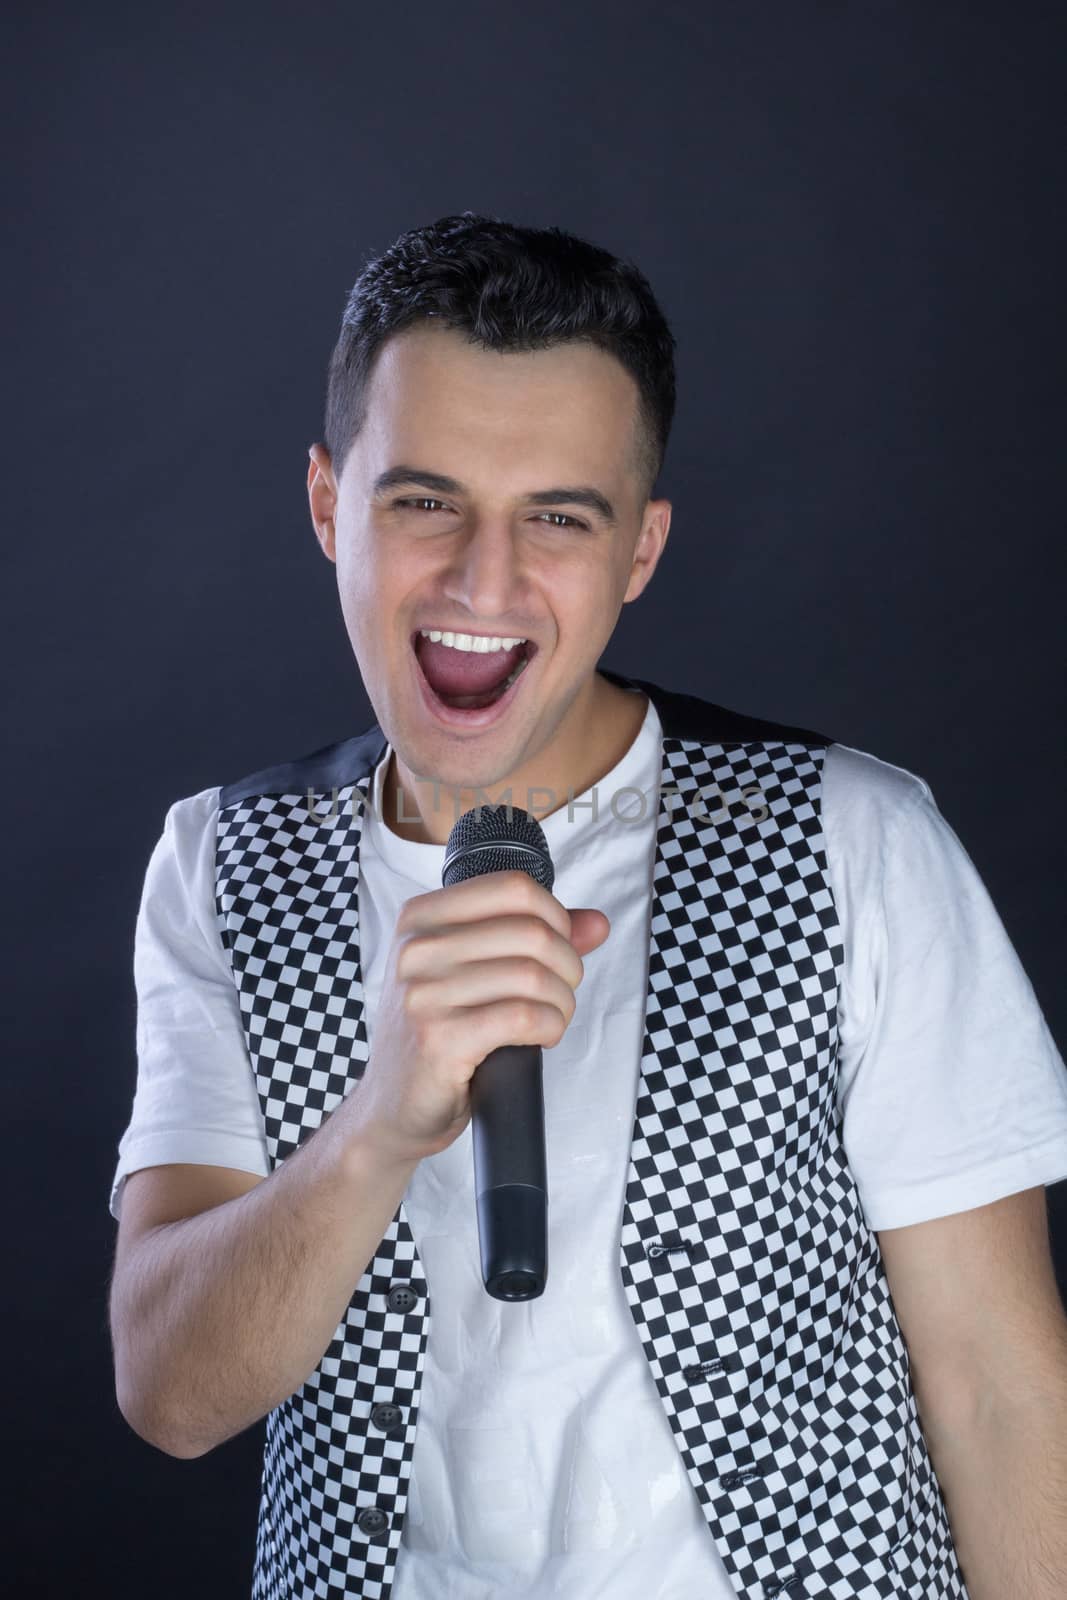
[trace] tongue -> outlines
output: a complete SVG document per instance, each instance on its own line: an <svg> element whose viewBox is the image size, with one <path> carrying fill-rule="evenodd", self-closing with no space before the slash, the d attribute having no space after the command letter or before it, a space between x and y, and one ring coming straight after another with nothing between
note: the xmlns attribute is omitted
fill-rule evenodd
<svg viewBox="0 0 1067 1600"><path fill-rule="evenodd" d="M508 650L489 652L463 651L418 635L416 647L421 667L432 689L440 696L459 696L484 694L499 686L524 657L525 646L521 643Z"/></svg>

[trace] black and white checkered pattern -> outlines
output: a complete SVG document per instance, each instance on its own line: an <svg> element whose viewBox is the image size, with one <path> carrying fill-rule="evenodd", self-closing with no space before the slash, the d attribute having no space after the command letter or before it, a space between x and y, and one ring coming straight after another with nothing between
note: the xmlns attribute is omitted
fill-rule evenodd
<svg viewBox="0 0 1067 1600"><path fill-rule="evenodd" d="M865 1223L842 1144L836 1102L837 995L843 950L821 831L820 786L827 736L761 720L608 673L651 696L663 723L662 788L656 843L644 1042L619 1247L623 1288L661 1400L712 1537L739 1597L797 1600L968 1600L918 1416L906 1353L875 1238ZM368 1057L356 897L363 800L386 741L379 728L221 790L216 864L217 911L239 998L273 1167L295 1149L359 1080ZM430 1313L426 1282L401 1203L317 1370L267 1418L252 1600L385 1599L390 1593L406 1506Z"/></svg>

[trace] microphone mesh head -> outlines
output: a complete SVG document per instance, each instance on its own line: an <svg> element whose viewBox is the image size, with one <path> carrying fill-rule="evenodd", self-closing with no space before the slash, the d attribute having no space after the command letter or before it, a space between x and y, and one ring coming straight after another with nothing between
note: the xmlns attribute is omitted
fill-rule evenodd
<svg viewBox="0 0 1067 1600"><path fill-rule="evenodd" d="M554 869L545 835L538 821L521 807L501 804L474 807L458 819L451 831L446 847L442 881L444 887L490 872L521 869L550 891L554 881Z"/></svg>

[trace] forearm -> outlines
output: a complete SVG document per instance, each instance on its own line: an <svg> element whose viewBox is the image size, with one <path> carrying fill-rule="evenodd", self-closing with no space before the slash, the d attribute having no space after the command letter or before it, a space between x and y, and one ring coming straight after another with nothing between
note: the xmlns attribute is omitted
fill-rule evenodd
<svg viewBox="0 0 1067 1600"><path fill-rule="evenodd" d="M991 1406L971 1422L956 1429L928 1435L931 1456L942 1491L969 1600L1061 1600L1067 1592L1067 1377L1039 1403Z"/></svg>
<svg viewBox="0 0 1067 1600"><path fill-rule="evenodd" d="M314 1370L333 1337L355 1289L395 1213L414 1168L382 1160L356 1136L340 1106L309 1139L248 1193L204 1212L157 1227L138 1242L126 1273L122 1306L115 1308L128 1396L144 1436L169 1453L182 1456L200 1455L250 1426L296 1390Z"/></svg>

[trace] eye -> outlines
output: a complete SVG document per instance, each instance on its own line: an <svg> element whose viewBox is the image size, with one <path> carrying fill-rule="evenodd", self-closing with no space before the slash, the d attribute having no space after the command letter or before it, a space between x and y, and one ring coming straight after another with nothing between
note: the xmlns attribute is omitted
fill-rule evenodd
<svg viewBox="0 0 1067 1600"><path fill-rule="evenodd" d="M582 529L588 532L588 524L572 515L549 511L538 514L537 521L547 517L557 519L553 525L561 528L566 525ZM448 509L442 502L432 497L406 497L392 502L394 508L435 506Z"/></svg>
<svg viewBox="0 0 1067 1600"><path fill-rule="evenodd" d="M441 506L443 503L431 497L414 497L410 498L394 500L393 504L395 508L429 504Z"/></svg>
<svg viewBox="0 0 1067 1600"><path fill-rule="evenodd" d="M540 515L561 519L555 525L560 527L564 523L570 524L571 526L587 530L589 526L579 519L567 514L552 512L547 512Z"/></svg>

